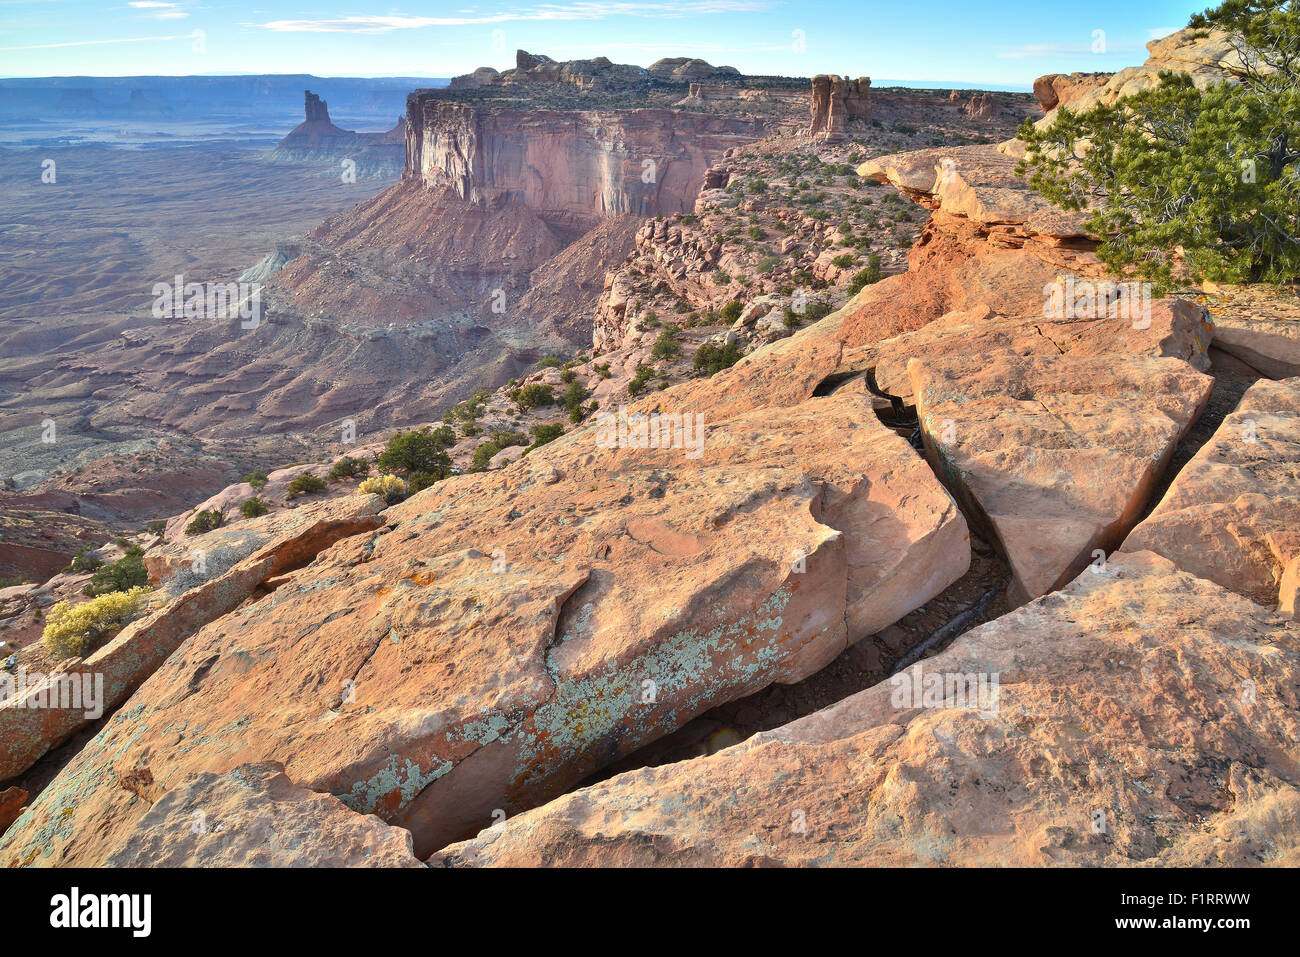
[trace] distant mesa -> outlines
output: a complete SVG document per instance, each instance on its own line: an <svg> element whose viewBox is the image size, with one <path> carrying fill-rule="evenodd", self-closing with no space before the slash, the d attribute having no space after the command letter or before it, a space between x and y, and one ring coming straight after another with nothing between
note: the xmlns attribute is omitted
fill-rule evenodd
<svg viewBox="0 0 1300 957"><path fill-rule="evenodd" d="M516 52L516 68L500 72L490 67L481 67L471 73L452 78L448 88L455 90L549 84L566 85L589 91L625 91L664 85L739 78L741 73L731 66L714 66L701 59L682 57L660 59L647 68L626 64L616 64L605 57L567 61L557 61L545 55L530 53L521 49Z"/></svg>
<svg viewBox="0 0 1300 957"><path fill-rule="evenodd" d="M330 119L327 101L307 89L304 93L305 119L279 142L270 156L271 160L295 162L352 158L357 164L357 176L366 178L391 175L401 171L405 161L405 119L399 115L394 128L381 132L356 132L338 127Z"/></svg>

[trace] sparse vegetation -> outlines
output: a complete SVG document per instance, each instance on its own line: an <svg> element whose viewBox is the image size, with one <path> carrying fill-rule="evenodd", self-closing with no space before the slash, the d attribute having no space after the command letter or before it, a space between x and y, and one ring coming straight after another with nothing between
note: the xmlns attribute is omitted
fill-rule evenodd
<svg viewBox="0 0 1300 957"><path fill-rule="evenodd" d="M1192 28L1225 30L1245 65L1237 82L1217 82L1201 90L1188 74L1162 74L1161 84L1109 105L1099 105L1080 114L1063 107L1045 131L1027 121L1017 133L1029 146L1019 169L1044 196L1065 209L1088 211L1088 229L1103 239L1097 256L1119 275L1129 272L1165 290L1176 284L1184 267L1191 277L1233 282L1284 282L1300 277L1300 19L1300 7L1292 0L1230 0L1191 19Z"/></svg>
<svg viewBox="0 0 1300 957"><path fill-rule="evenodd" d="M331 482L343 479L363 478L368 475L370 468L370 462L365 459L344 456L333 463L327 477Z"/></svg>
<svg viewBox="0 0 1300 957"><path fill-rule="evenodd" d="M302 473L292 479L287 487L287 494L290 498L322 492L328 487L325 480L310 473Z"/></svg>
<svg viewBox="0 0 1300 957"><path fill-rule="evenodd" d="M735 364L742 356L738 345L733 342L722 345L707 343L700 346L694 356L693 367L696 372L711 376Z"/></svg>
<svg viewBox="0 0 1300 957"><path fill-rule="evenodd" d="M521 446L526 444L527 440L523 434L512 430L498 430L476 448L472 458L472 470L481 471L487 468L492 458L504 448L512 446Z"/></svg>
<svg viewBox="0 0 1300 957"><path fill-rule="evenodd" d="M451 462L446 449L456 442L455 430L444 424L436 429L424 428L418 430L400 433L389 438L376 463L383 472L403 472L409 474L422 472L440 479L450 474Z"/></svg>
<svg viewBox="0 0 1300 957"><path fill-rule="evenodd" d="M268 513L269 509L266 503L261 499L257 497L253 497L244 501L240 507L241 515L245 518L254 518Z"/></svg>
<svg viewBox="0 0 1300 957"><path fill-rule="evenodd" d="M184 527L184 535L191 536L205 533L220 527L223 523L223 517L221 511L213 508L212 510L202 510L196 513L189 523Z"/></svg>

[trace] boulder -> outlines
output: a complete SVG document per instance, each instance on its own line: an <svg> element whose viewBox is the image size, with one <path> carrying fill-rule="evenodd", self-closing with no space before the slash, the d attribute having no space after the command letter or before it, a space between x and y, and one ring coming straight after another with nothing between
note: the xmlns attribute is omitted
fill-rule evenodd
<svg viewBox="0 0 1300 957"><path fill-rule="evenodd" d="M1282 381L1259 380L1246 392L1238 406L1181 471L1158 506L1124 541L1124 551L1152 551L1167 557L1184 570L1238 592L1267 607L1281 606L1286 614L1294 614L1297 544L1294 533L1300 528L1300 377Z"/></svg>
<svg viewBox="0 0 1300 957"><path fill-rule="evenodd" d="M1180 355L1167 355L1165 332L1201 326L1199 351L1189 340L1193 357L1204 367L1208 328L1202 308L1180 301L1163 303L1148 329L1136 329L1128 318L1070 322L984 323L983 343L959 337L934 350L912 347L907 371L926 449L935 467L997 543L1012 569L1011 599L1020 603L1061 587L1094 560L1116 548L1139 519L1175 447L1199 415L1214 382ZM919 335L932 337L933 325Z"/></svg>
<svg viewBox="0 0 1300 957"><path fill-rule="evenodd" d="M1279 379L1300 376L1300 323L1293 321L1274 321L1262 318L1252 319L1225 316L1215 318L1214 345L1251 366L1270 378Z"/></svg>

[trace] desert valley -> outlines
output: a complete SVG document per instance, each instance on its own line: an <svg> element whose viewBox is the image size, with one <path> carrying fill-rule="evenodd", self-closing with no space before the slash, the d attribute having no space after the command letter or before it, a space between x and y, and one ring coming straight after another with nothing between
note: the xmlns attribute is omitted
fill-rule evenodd
<svg viewBox="0 0 1300 957"><path fill-rule="evenodd" d="M84 127L76 143L19 114L23 85L5 80L0 287L0 863L7 867L1294 866L1300 863L1300 308L1293 272L1300 193L1294 4L1265 0L1280 28L1226 16L1154 38L1127 69L1025 77L1027 92L885 85L860 75L762 76L683 55L640 66L517 50L512 68L483 67L436 83L349 80L295 90L262 84L278 106L213 129L201 106L162 142L105 140L114 125L180 122L163 84L41 93ZM1239 243L1217 278L1196 251L1206 229L1235 230L1206 215L1152 254L1124 258L1141 196L1097 227L1106 196L1063 177L1126 133L1123 121L1085 133L1070 124L1151 100L1258 88L1279 154L1252 203L1292 209L1277 247Z"/></svg>

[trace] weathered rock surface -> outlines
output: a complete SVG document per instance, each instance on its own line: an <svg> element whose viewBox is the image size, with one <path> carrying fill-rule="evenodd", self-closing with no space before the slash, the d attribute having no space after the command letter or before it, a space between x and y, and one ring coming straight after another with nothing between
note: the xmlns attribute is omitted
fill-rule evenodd
<svg viewBox="0 0 1300 957"><path fill-rule="evenodd" d="M1294 614L1295 560L1300 554L1296 533L1300 528L1300 378L1276 382L1262 380L1253 385L1211 438L1182 470L1155 510L1124 541L1124 551L1154 551L1188 572L1216 582L1267 607L1283 606L1285 613Z"/></svg>
<svg viewBox="0 0 1300 957"><path fill-rule="evenodd" d="M66 675L88 675L103 680L103 696L97 703L105 714L120 704L175 653L185 640L210 622L222 626L226 617L274 578L307 563L337 540L378 527L382 501L376 496L358 496L252 521L237 543L214 547L210 565L205 553L203 570L178 573L172 569L175 598L125 626L118 634L84 659L76 659L58 673L0 705L0 782L26 771L42 755L97 718L85 707L49 706L50 684ZM197 556L191 551L187 562L195 563Z"/></svg>
<svg viewBox="0 0 1300 957"><path fill-rule="evenodd" d="M944 653L912 666L903 682L886 681L831 707L706 758L634 771L573 793L433 855L432 865L630 866L641 865L1117 866L1294 865L1300 862L1300 776L1293 756L1300 737L1300 692L1293 678L1300 663L1300 626L1147 552L1116 557L1101 574L1088 573L1066 588L966 634ZM931 699L926 697L926 675L943 683ZM917 671L922 695L908 699L899 686L912 689ZM989 692L996 692L971 702L981 675Z"/></svg>
<svg viewBox="0 0 1300 957"><path fill-rule="evenodd" d="M21 787L11 787L0 790L0 835L2 835L21 813L29 793Z"/></svg>
<svg viewBox="0 0 1300 957"><path fill-rule="evenodd" d="M354 493L322 501L298 500L294 507L249 519L232 519L231 523L198 535L177 535L145 553L144 562L152 585L168 585L170 591L177 592L218 575L269 544L280 550L292 545L298 554L284 557L287 565L295 564L301 558L309 558L326 543L378 527L381 521L377 514L384 506L382 499L373 495L358 495ZM272 472L266 487L271 489L273 481L282 486L287 485L286 473L302 474L298 470L311 470L307 474L324 474L328 468L321 466L299 466ZM242 495L251 486L241 483L221 494ZM214 509L219 508L222 501L220 497L203 504ZM193 571L200 555L205 571Z"/></svg>
<svg viewBox="0 0 1300 957"><path fill-rule="evenodd" d="M169 792L154 796L151 785L140 781L141 797L152 805L119 847L104 861L108 867L420 867L412 853L410 833L387 825L372 815L359 815L336 798L294 785L277 762L240 765L223 774L199 773Z"/></svg>
<svg viewBox="0 0 1300 957"><path fill-rule="evenodd" d="M1110 105L1121 99L1158 85L1160 72L1169 71L1189 74L1199 88L1243 76L1244 68L1240 57L1224 32L1197 30L1189 27L1146 44L1149 57L1144 64L1120 70L1099 83L1104 74L1091 79L1086 74L1078 84L1073 82L1075 75L1070 75L1065 98L1061 102L1075 112L1082 112L1096 105ZM1035 83L1035 92L1046 109L1051 110L1045 103L1051 97ZM1050 80L1053 91L1057 88L1056 77L1045 77L1040 80ZM1050 112L1039 124L1050 122L1054 117Z"/></svg>
<svg viewBox="0 0 1300 957"><path fill-rule="evenodd" d="M1022 602L1063 586L1101 553L1113 550L1138 520L1175 447L1199 413L1214 383L1185 360L1190 357L1204 368L1209 332L1201 309L1182 302L1162 303L1146 350L1128 318L1075 323L1022 322L985 330L978 347L963 335L931 350L915 345L907 368L926 447L938 470L995 535L1013 570L1011 598ZM1187 341L1182 355L1164 355L1164 332Z"/></svg>
<svg viewBox="0 0 1300 957"><path fill-rule="evenodd" d="M1113 74L1096 72L1092 73L1076 72L1069 74L1051 74L1039 77L1034 81L1033 91L1044 111L1050 111L1061 105L1069 105L1084 95L1103 86L1109 81Z"/></svg>
<svg viewBox="0 0 1300 957"><path fill-rule="evenodd" d="M847 394L711 424L697 459L691 448L601 447L591 426L543 447L504 471L451 479L386 512L388 528L341 542L326 557L286 578L271 595L214 621L183 645L47 789L0 849L0 859L49 864L99 862L143 812L123 785L146 774L164 791L200 771L219 773L250 761L281 760L295 781L412 830L418 854L477 831L499 809L511 813L535 805L717 704L812 674L854 641L885 626L940 591L964 572L970 556L964 520L920 456L876 420L869 400Z"/></svg>

